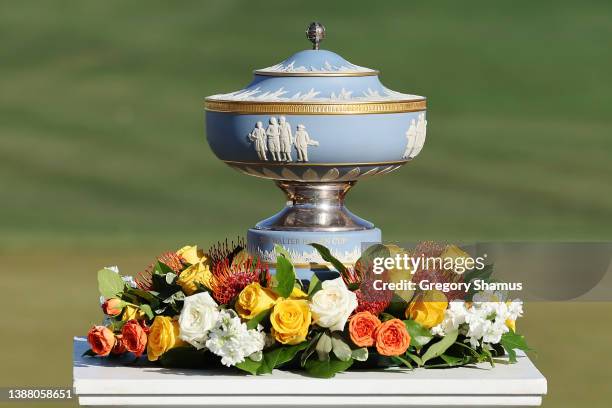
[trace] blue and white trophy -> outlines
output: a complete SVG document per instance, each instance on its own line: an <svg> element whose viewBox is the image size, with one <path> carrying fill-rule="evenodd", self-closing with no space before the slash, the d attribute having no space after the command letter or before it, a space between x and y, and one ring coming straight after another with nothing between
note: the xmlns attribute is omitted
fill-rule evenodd
<svg viewBox="0 0 612 408"><path fill-rule="evenodd" d="M392 172L416 157L422 149L426 135L426 98L389 90L379 81L379 71L352 64L334 52L319 49L319 44L325 36L325 29L320 23L312 23L307 30L307 37L314 45L312 50L300 51L276 65L254 71L254 79L247 87L235 92L210 96L205 99L207 137L211 148L217 157L234 169L249 175L273 180L287 195L287 205L277 214L256 224L247 234L247 250L274 266L276 260L275 243L284 246L291 255L299 279L309 279L313 269L327 265L310 243L318 243L327 246L333 255L346 264L353 264L360 256L363 244L381 242L381 231L371 223L352 214L344 205L344 199L349 189L359 180Z"/></svg>

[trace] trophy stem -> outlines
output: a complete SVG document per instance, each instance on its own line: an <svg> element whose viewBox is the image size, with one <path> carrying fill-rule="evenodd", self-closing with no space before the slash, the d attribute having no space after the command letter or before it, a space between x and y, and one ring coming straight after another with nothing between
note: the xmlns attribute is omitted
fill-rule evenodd
<svg viewBox="0 0 612 408"><path fill-rule="evenodd" d="M290 181L276 181L277 186L284 191L288 199L286 206L283 210L271 217L258 223L254 229L263 230L289 231L293 230L330 232L370 230L374 228L373 224L354 215L344 205L344 199L349 189L354 185L355 181L320 183L314 183Z"/></svg>

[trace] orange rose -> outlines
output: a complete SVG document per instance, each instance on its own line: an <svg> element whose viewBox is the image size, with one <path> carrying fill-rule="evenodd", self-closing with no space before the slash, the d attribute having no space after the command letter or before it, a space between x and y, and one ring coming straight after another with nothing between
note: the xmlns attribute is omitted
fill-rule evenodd
<svg viewBox="0 0 612 408"><path fill-rule="evenodd" d="M127 350L124 341L123 336L120 334L115 336L115 344L111 350L111 354L118 355L125 353Z"/></svg>
<svg viewBox="0 0 612 408"><path fill-rule="evenodd" d="M409 346L411 338L403 322L398 319L392 319L381 324L377 330L375 335L376 339L376 349L379 354L387 356L396 356L405 353Z"/></svg>
<svg viewBox="0 0 612 408"><path fill-rule="evenodd" d="M89 344L91 348L94 353L100 356L108 356L113 348L116 341L115 336L111 330L104 326L93 326L88 333L87 338Z"/></svg>
<svg viewBox="0 0 612 408"><path fill-rule="evenodd" d="M363 347L369 347L374 345L375 341L375 335L376 331L381 324L380 320L373 314L368 311L363 311L352 316L349 322L349 333L351 339L356 346Z"/></svg>
<svg viewBox="0 0 612 408"><path fill-rule="evenodd" d="M116 298L112 298L105 300L105 302L101 305L103 312L107 315L112 316L116 316L120 314L122 310L123 309L121 300Z"/></svg>
<svg viewBox="0 0 612 408"><path fill-rule="evenodd" d="M147 335L146 330L142 326L137 320L130 320L125 323L122 329L122 333L123 341L127 350L133 353L138 357L142 355L146 348L147 340Z"/></svg>

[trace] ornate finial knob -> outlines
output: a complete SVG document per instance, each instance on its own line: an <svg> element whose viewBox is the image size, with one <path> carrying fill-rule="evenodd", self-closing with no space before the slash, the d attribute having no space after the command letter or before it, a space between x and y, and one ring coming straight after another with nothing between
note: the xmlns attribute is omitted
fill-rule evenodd
<svg viewBox="0 0 612 408"><path fill-rule="evenodd" d="M319 50L319 44L325 37L325 27L321 23L317 22L312 22L308 27L306 31L306 36L313 44L313 50Z"/></svg>

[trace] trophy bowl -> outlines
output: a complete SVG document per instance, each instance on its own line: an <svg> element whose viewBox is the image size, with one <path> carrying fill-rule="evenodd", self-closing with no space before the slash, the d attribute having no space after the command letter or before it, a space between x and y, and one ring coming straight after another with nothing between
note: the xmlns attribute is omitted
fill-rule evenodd
<svg viewBox="0 0 612 408"><path fill-rule="evenodd" d="M319 45L325 36L325 29L320 23L312 23L306 31L307 37L313 44L313 49L298 52L276 65L254 71L254 78L248 86L238 91L210 96L205 99L206 132L209 145L217 157L231 167L245 174L273 180L287 195L287 204L279 213L257 224L246 233L248 250L273 266L276 259L273 246L279 244L285 247L305 279L313 267L325 263L309 244L314 242L328 246L332 254L346 264L352 264L358 259L364 244L381 242L381 232L373 224L354 215L344 205L344 198L348 190L359 180L392 172L416 157L422 149L426 134L426 98L390 90L379 81L379 71L352 64L334 52L320 49Z"/></svg>

